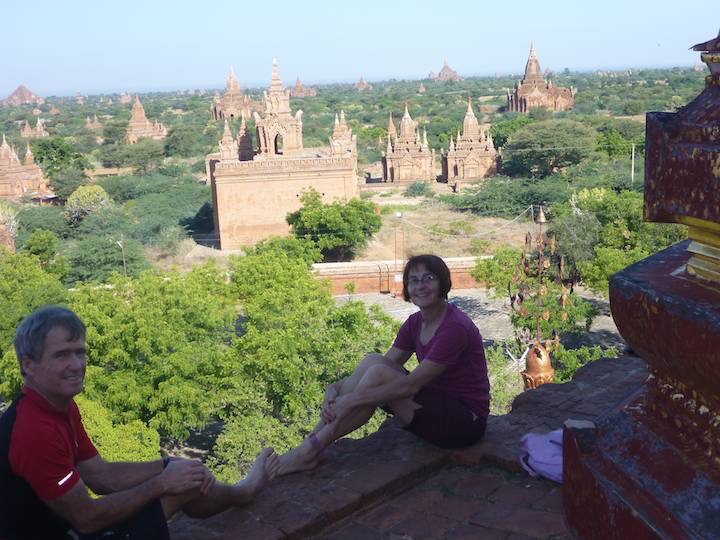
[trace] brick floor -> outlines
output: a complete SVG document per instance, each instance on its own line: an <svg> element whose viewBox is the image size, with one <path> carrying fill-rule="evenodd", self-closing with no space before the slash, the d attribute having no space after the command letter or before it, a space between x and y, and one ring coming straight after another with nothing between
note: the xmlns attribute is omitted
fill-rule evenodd
<svg viewBox="0 0 720 540"><path fill-rule="evenodd" d="M548 481L531 479L520 467L518 461L520 436L531 431L547 431L559 428L566 418L593 419L641 386L647 375L645 364L637 357L623 356L616 359L604 359L580 368L571 382L562 385L550 384L518 395L509 414L489 417L487 435L478 444L462 450L445 451L426 444L402 430L388 425L362 440L343 439L327 450L325 462L315 470L278 479L262 493L254 503L242 509L234 509L204 521L181 517L170 525L173 540L241 538L254 539L308 538L413 540L423 538L436 538L442 540L469 538L515 540L541 538L558 540L570 537L564 521L560 487ZM498 340L508 338L509 324L503 302L489 299L484 291L454 291L455 301L474 318L482 319L481 328L486 339ZM371 303L382 303L385 310L403 320L415 307L384 295L356 295ZM607 314L591 327L590 338L612 334L614 326Z"/></svg>

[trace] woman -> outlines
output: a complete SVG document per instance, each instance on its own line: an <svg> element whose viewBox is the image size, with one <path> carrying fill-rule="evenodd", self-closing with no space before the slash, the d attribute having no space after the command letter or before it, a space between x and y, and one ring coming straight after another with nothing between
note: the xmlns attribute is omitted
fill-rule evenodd
<svg viewBox="0 0 720 540"><path fill-rule="evenodd" d="M402 326L391 348L385 355L373 354L366 356L350 376L330 385L326 391L320 421L311 434L296 448L281 456L279 474L286 474L315 467L323 449L337 439L365 424L379 405L392 413L403 428L440 447L453 448L472 444L483 436L489 409L489 385L482 337L472 320L458 308L448 303L447 296L451 286L450 271L442 259L433 255L420 255L411 258L406 264L403 275L403 297L420 308ZM411 372L406 371L403 366L414 352L420 364Z"/></svg>

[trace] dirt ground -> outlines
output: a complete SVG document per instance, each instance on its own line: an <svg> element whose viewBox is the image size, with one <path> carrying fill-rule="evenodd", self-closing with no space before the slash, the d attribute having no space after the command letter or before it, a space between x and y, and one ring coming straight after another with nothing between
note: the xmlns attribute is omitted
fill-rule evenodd
<svg viewBox="0 0 720 540"><path fill-rule="evenodd" d="M498 218L478 217L469 212L454 211L441 203L422 197L411 198L402 196L402 189L391 188L376 191L370 199L382 210L382 227L367 247L354 259L360 261L403 259L418 253L434 253L447 257L473 256L491 254L501 245L523 246L526 232L536 233L536 227L525 215L514 221ZM211 259L224 266L229 256L243 253L239 251L222 251L199 245L189 239L182 242L176 254L169 256L156 252L148 253L155 266L163 269L176 268L187 272L195 265ZM448 191L447 185L438 184L434 191L443 192Z"/></svg>
<svg viewBox="0 0 720 540"><path fill-rule="evenodd" d="M387 207L382 216L383 220L382 228L364 251L357 256L355 260L390 260L427 252L436 253L446 257L474 256L494 253L497 246L506 245L522 247L527 232L535 233L536 226L530 222L527 215L513 221L500 218L479 217L469 212L461 212L451 209L440 203L420 198L406 198L401 196L389 197L374 197L370 199L382 208Z"/></svg>

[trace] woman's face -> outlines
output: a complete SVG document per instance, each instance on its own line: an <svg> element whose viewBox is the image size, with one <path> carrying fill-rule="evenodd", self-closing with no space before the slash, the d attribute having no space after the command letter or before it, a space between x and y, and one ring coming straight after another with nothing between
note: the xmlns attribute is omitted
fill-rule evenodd
<svg viewBox="0 0 720 540"><path fill-rule="evenodd" d="M438 303L441 299L439 293L440 285L438 277L427 269L424 264L419 264L411 269L408 275L407 288L408 293L412 302L421 309L431 307Z"/></svg>

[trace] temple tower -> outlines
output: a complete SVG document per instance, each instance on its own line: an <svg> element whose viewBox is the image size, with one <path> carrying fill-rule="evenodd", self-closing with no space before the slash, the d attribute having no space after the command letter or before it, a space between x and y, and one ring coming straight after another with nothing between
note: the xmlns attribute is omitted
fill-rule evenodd
<svg viewBox="0 0 720 540"><path fill-rule="evenodd" d="M428 147L426 132L421 133L416 122L411 118L406 101L404 114L400 122L398 135L393 137L394 125L391 115L389 119L387 149L382 161L383 165L383 177L385 182L411 182L423 180L435 180L435 174L434 166L435 160L435 152Z"/></svg>
<svg viewBox="0 0 720 540"><path fill-rule="evenodd" d="M507 108L509 112L528 112L535 108L546 108L556 112L571 109L574 104L575 88L555 87L551 81L544 78L536 52L531 42L529 56L525 68L523 79L516 84L513 91L507 90Z"/></svg>
<svg viewBox="0 0 720 540"><path fill-rule="evenodd" d="M254 115L259 146L259 154L264 155L283 155L288 156L297 155L303 152L302 127L302 111L300 110L293 116L291 112L289 92L284 87L281 81L277 61L273 60L271 83L269 89L264 92L265 115L261 118L257 111Z"/></svg>
<svg viewBox="0 0 720 540"><path fill-rule="evenodd" d="M451 135L447 153L443 152L442 157L442 177L449 182L455 182L463 180L479 179L494 173L497 169L498 153L489 132L489 126L481 128L472 108L472 100L468 98L467 110L463 122L462 133L458 133L457 138L454 142Z"/></svg>

